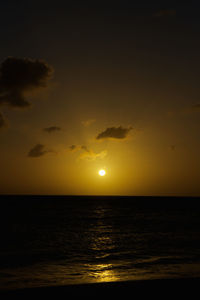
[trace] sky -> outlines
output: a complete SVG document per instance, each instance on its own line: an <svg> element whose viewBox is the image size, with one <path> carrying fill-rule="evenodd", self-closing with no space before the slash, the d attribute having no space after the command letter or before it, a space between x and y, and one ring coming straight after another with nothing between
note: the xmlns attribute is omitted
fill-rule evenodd
<svg viewBox="0 0 200 300"><path fill-rule="evenodd" d="M94 1L90 3L86 1L23 1L15 1L8 0L0 2L0 34L1 38L0 59L0 194L53 194L88 195L155 195L168 196L175 195L200 196L200 89L199 80L200 58L200 25L199 12L200 4L196 1L161 1L118 1L112 2ZM101 169L105 169L106 175L102 177L97 173Z"/></svg>

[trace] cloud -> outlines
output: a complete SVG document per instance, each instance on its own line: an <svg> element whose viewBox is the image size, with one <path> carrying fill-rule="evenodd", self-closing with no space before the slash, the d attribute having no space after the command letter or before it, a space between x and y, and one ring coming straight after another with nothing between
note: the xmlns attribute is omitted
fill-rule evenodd
<svg viewBox="0 0 200 300"><path fill-rule="evenodd" d="M165 10L161 10L153 14L153 17L159 18L174 17L176 16L176 10L174 9L163 9Z"/></svg>
<svg viewBox="0 0 200 300"><path fill-rule="evenodd" d="M86 152L90 152L90 151L86 146L82 145L81 148L83 150Z"/></svg>
<svg viewBox="0 0 200 300"><path fill-rule="evenodd" d="M100 151L102 152L97 153L90 149L88 149L88 147L84 145L80 146L81 145L72 145L69 147L70 151L76 152L74 151L81 151L80 156L79 154L79 159L94 160L99 159L97 158L102 159L107 155L107 151L106 150Z"/></svg>
<svg viewBox="0 0 200 300"><path fill-rule="evenodd" d="M31 157L35 157L33 158L38 157L39 157L44 155L49 152L51 151L44 150L45 146L42 144L37 144L29 151L28 156Z"/></svg>
<svg viewBox="0 0 200 300"><path fill-rule="evenodd" d="M92 150L90 150L86 148L83 146L82 145L81 149L84 150L80 155L79 157L80 159L95 160L99 158L99 159L103 159L107 154L107 152L108 151L104 150L98 153L96 153Z"/></svg>
<svg viewBox="0 0 200 300"><path fill-rule="evenodd" d="M83 126L88 127L93 124L96 120L94 119L88 119L90 120L82 121Z"/></svg>
<svg viewBox="0 0 200 300"><path fill-rule="evenodd" d="M26 92L32 92L37 89L47 86L47 81L51 78L53 71L52 67L45 62L41 60L33 60L29 58L22 58L8 57L1 63L0 68L0 105L6 104L12 107L24 108L30 106L30 104L25 97Z"/></svg>
<svg viewBox="0 0 200 300"><path fill-rule="evenodd" d="M84 151L88 152L89 151L87 147L83 145L82 146L80 145L73 145L75 144L72 145L68 148L72 151L84 150Z"/></svg>
<svg viewBox="0 0 200 300"><path fill-rule="evenodd" d="M60 127L56 126L53 126L45 128L43 130L48 133L57 132L55 131L59 131L62 129Z"/></svg>
<svg viewBox="0 0 200 300"><path fill-rule="evenodd" d="M76 145L72 145L70 146L69 147L70 151L76 151L80 149L80 146Z"/></svg>
<svg viewBox="0 0 200 300"><path fill-rule="evenodd" d="M6 122L1 112L0 115L0 129L4 127L6 127Z"/></svg>
<svg viewBox="0 0 200 300"><path fill-rule="evenodd" d="M128 135L129 133L132 129L132 127L126 128L124 128L121 126L117 127L112 127L108 128L104 131L98 134L99 135L95 138L98 140L107 139L125 139Z"/></svg>

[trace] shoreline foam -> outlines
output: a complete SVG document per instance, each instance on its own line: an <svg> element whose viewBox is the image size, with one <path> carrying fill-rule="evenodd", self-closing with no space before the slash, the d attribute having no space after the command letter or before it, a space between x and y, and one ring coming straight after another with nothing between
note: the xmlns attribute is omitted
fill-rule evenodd
<svg viewBox="0 0 200 300"><path fill-rule="evenodd" d="M134 295L148 296L153 295L155 296L160 295L162 298L168 295L174 296L174 292L179 295L190 295L192 297L195 293L199 292L200 286L200 278L178 278L174 279L158 279L146 280L124 281L97 283L75 285L57 286L40 287L32 288L28 288L12 290L0 290L0 296L16 296L24 297L33 296L46 296L44 297L61 296L61 295L68 296L96 296L117 295L122 292L123 293L130 292ZM128 297L128 294L123 294L123 297Z"/></svg>

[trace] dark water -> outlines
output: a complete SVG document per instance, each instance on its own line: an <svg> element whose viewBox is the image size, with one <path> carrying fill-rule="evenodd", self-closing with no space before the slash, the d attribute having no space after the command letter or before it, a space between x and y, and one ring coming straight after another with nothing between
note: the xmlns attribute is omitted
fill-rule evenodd
<svg viewBox="0 0 200 300"><path fill-rule="evenodd" d="M102 197L18 196L0 196L0 289L7 289L38 286L58 285L110 281L182 277L200 277L200 198L166 198L144 197Z"/></svg>

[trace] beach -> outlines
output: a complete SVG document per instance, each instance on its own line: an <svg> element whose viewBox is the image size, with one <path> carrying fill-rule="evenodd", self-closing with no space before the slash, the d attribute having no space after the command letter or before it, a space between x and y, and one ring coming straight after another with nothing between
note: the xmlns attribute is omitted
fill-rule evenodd
<svg viewBox="0 0 200 300"><path fill-rule="evenodd" d="M167 279L145 280L110 282L101 283L85 284L78 285L58 286L17 289L15 290L1 290L0 295L4 300L6 296L11 297L30 297L53 297L66 296L74 297L78 296L97 297L97 298L105 296L117 296L117 295L125 297L126 299L129 297L140 296L151 297L149 296L157 297L160 299L167 297L173 297L174 295L181 296L189 296L192 300L195 295L198 295L200 284L200 278L182 278L180 279Z"/></svg>

